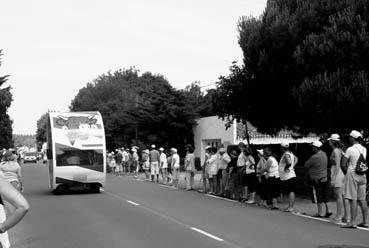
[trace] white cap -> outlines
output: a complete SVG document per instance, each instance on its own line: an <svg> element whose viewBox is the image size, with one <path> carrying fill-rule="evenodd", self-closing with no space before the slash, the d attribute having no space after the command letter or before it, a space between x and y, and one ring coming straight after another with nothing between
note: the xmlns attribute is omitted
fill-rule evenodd
<svg viewBox="0 0 369 248"><path fill-rule="evenodd" d="M149 153L149 151L150 150L146 149L141 152L145 153Z"/></svg>
<svg viewBox="0 0 369 248"><path fill-rule="evenodd" d="M350 134L350 136L356 139L360 138L361 136L362 138L362 134L359 132L355 130L352 130Z"/></svg>
<svg viewBox="0 0 369 248"><path fill-rule="evenodd" d="M312 144L313 146L319 148L323 145L322 142L318 141L314 141Z"/></svg>
<svg viewBox="0 0 369 248"><path fill-rule="evenodd" d="M160 151L164 151L164 148L162 147L159 148Z"/></svg>
<svg viewBox="0 0 369 248"><path fill-rule="evenodd" d="M132 148L131 150L132 152L136 152L138 151L134 148Z"/></svg>
<svg viewBox="0 0 369 248"><path fill-rule="evenodd" d="M221 152L225 153L226 151L226 149L222 147L222 148L219 149L219 152Z"/></svg>
<svg viewBox="0 0 369 248"><path fill-rule="evenodd" d="M282 147L285 148L289 148L289 143L285 141L284 140L281 144Z"/></svg>
<svg viewBox="0 0 369 248"><path fill-rule="evenodd" d="M171 148L172 151L176 153L177 153L177 149L175 148Z"/></svg>
<svg viewBox="0 0 369 248"><path fill-rule="evenodd" d="M205 148L206 150L211 148L211 146L206 146Z"/></svg>
<svg viewBox="0 0 369 248"><path fill-rule="evenodd" d="M259 154L264 155L264 150L262 149L258 150L256 150Z"/></svg>
<svg viewBox="0 0 369 248"><path fill-rule="evenodd" d="M337 134L333 134L330 136L331 137L327 139L329 140L336 141L340 141L340 136Z"/></svg>
<svg viewBox="0 0 369 248"><path fill-rule="evenodd" d="M153 148L157 147L153 144L151 146L151 148L155 149Z"/></svg>

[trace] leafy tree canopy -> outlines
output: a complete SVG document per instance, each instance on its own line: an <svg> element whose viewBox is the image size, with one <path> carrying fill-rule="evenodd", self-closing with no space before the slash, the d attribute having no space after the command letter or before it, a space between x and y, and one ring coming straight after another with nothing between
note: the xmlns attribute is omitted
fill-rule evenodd
<svg viewBox="0 0 369 248"><path fill-rule="evenodd" d="M235 63L231 66L230 75L219 78L215 107L216 111L221 117L243 121L248 120L262 132L274 133L281 129L288 128L302 133L313 132L346 132L353 128L361 130L366 129L369 125L369 86L368 82L369 62L369 1L363 0L269 0L262 16L258 18L252 17L242 17L238 23L239 35L239 44L243 51L244 56L243 65L239 66Z"/></svg>
<svg viewBox="0 0 369 248"><path fill-rule="evenodd" d="M12 121L9 116L7 112L11 104L12 100L11 88L10 86L6 87L1 87L4 85L8 78L8 76L0 76L0 148L9 148L13 146L12 133ZM2 50L0 50L0 58L2 55ZM1 60L0 62L0 67L1 65Z"/></svg>
<svg viewBox="0 0 369 248"><path fill-rule="evenodd" d="M175 90L162 75L155 75L149 72L144 73L140 75L138 70L131 68L113 72L109 72L100 76L82 88L73 100L70 106L70 111L100 111L103 117L106 135L107 144L109 148L113 148L135 144L135 131L136 127L138 131L138 144L141 146L146 146L152 143L165 146L167 148L174 147L181 148L187 143L193 143L193 139L192 128L195 123L195 119L201 114L198 112L206 112L206 108L202 102L198 102L199 98L205 98L198 90L198 85L194 84L183 91Z"/></svg>
<svg viewBox="0 0 369 248"><path fill-rule="evenodd" d="M48 113L44 113L37 121L37 126L36 135L35 140L36 138L37 148L39 150L41 150L43 143L45 143L47 140L47 127L48 117Z"/></svg>

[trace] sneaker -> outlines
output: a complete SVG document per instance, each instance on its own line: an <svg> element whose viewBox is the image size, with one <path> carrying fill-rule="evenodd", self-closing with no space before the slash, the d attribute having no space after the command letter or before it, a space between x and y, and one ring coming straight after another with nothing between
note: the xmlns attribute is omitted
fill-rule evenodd
<svg viewBox="0 0 369 248"><path fill-rule="evenodd" d="M254 204L256 202L253 200L250 200L246 201L246 204Z"/></svg>

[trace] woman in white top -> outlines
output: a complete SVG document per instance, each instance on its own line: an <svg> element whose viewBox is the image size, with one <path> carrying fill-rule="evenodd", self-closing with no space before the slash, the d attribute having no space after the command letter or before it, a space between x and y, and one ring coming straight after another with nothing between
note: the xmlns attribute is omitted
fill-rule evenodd
<svg viewBox="0 0 369 248"><path fill-rule="evenodd" d="M186 148L187 153L186 154L185 161L186 179L186 190L193 190L194 179L195 171L195 159L194 150L192 146L193 145L187 145Z"/></svg>
<svg viewBox="0 0 369 248"><path fill-rule="evenodd" d="M13 187L4 177L3 173L0 171L0 247L9 248L10 244L7 231L21 221L21 220L29 210L29 205L27 201L18 190ZM9 214L7 219L6 217L5 210L3 204L3 200L10 204L14 207L14 211ZM4 161L10 161L13 155L11 151L6 151L4 155Z"/></svg>
<svg viewBox="0 0 369 248"><path fill-rule="evenodd" d="M168 160L166 155L164 151L164 148L160 147L162 148L159 148L160 158L160 164L159 166L161 175L163 180L163 184L167 184L168 181L169 183L168 170Z"/></svg>
<svg viewBox="0 0 369 248"><path fill-rule="evenodd" d="M15 154L11 154L9 157L5 157L3 162L0 163L0 169L3 174L5 179L6 179L12 184L14 188L18 189L19 191L23 191L23 184L21 172L21 168L17 161L17 157Z"/></svg>
<svg viewBox="0 0 369 248"><path fill-rule="evenodd" d="M209 182L210 191L209 194L215 194L217 187L216 181L216 177L218 170L218 165L219 157L217 153L217 148L213 147L210 150L210 157L207 161L208 164Z"/></svg>
<svg viewBox="0 0 369 248"><path fill-rule="evenodd" d="M171 161L172 175L173 185L174 187L178 187L179 178L180 166L180 158L178 154L177 153L177 149L175 148L171 148L172 157Z"/></svg>
<svg viewBox="0 0 369 248"><path fill-rule="evenodd" d="M275 210L279 209L277 205L277 199L280 195L280 189L279 172L279 168L277 160L275 158L272 153L271 149L267 146L264 151L267 158L266 166L267 186L269 196L272 200L272 205L270 209Z"/></svg>
<svg viewBox="0 0 369 248"><path fill-rule="evenodd" d="M336 198L336 215L334 219L336 223L341 223L343 218L344 220L347 219L345 215L346 211L344 211L343 187L344 181L344 174L341 168L341 160L343 152L341 148L340 137L338 134L332 134L330 138L328 139L330 147L332 148L332 152L329 159L329 162L331 166L331 186L333 187Z"/></svg>

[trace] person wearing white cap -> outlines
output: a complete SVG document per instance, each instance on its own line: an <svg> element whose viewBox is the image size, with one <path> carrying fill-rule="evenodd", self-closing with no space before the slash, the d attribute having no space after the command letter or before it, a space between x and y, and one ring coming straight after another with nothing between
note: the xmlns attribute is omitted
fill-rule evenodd
<svg viewBox="0 0 369 248"><path fill-rule="evenodd" d="M341 227L348 228L355 228L358 226L368 228L367 218L368 210L366 199L366 187L367 179L365 173L362 174L362 171L358 170L360 168L362 169L367 168L365 160L366 160L367 152L366 148L360 144L362 138L362 134L354 129L350 134L350 142L352 146L348 148L344 154L344 157L342 161L342 166L346 167L347 164L347 171L345 176L344 185L344 196L345 200L346 208L350 207L351 216L350 220L347 224ZM359 204L361 210L362 216L362 222L356 226L355 223L357 215L357 204Z"/></svg>
<svg viewBox="0 0 369 248"><path fill-rule="evenodd" d="M163 184L167 184L169 182L168 171L168 166L167 157L164 151L164 148L160 147L162 148L159 148L160 158L160 166L159 170L163 180Z"/></svg>
<svg viewBox="0 0 369 248"><path fill-rule="evenodd" d="M312 149L314 154L305 162L305 168L307 168L313 192L312 193L312 199L313 203L317 202L317 206L318 212L312 217L317 217L324 218L324 217L328 218L333 214L329 210L327 203L328 201L328 177L327 172L328 160L327 156L325 152L321 150L322 142L318 141L314 141L312 144ZM323 203L326 209L325 215L323 215ZM316 199L314 198L316 194Z"/></svg>
<svg viewBox="0 0 369 248"><path fill-rule="evenodd" d="M217 180L218 166L219 158L216 147L212 147L211 150L210 157L207 162L208 164L209 182L209 186L210 190L209 194L215 194L217 189Z"/></svg>
<svg viewBox="0 0 369 248"><path fill-rule="evenodd" d="M156 176L156 182L159 183L159 169L160 155L159 151L155 149L156 147L155 145L151 145L151 149L149 153L150 162L151 180L153 182L154 182Z"/></svg>
<svg viewBox="0 0 369 248"><path fill-rule="evenodd" d="M271 209L274 210L278 210L278 204L277 199L280 195L280 183L278 167L278 163L271 150L269 146L264 149L264 153L267 158L266 165L266 171L265 175L267 179L266 184L267 188L268 198L271 199L271 204L272 202Z"/></svg>
<svg viewBox="0 0 369 248"><path fill-rule="evenodd" d="M228 190L229 174L227 168L228 170L228 164L230 163L231 159L227 152L227 150L223 147L219 149L219 169L218 176L219 174L221 175L218 182L219 182L218 187L219 192L218 192L221 196L225 196L226 190Z"/></svg>
<svg viewBox="0 0 369 248"><path fill-rule="evenodd" d="M195 164L195 159L194 150L192 146L193 145L186 145L186 154L184 162L185 163L184 165L186 173L186 190L193 190L194 179L195 171L196 173Z"/></svg>
<svg viewBox="0 0 369 248"><path fill-rule="evenodd" d="M341 148L340 136L337 134L332 134L328 140L330 146L332 150L332 152L329 158L329 162L331 166L331 178L330 182L332 187L333 187L336 198L336 214L334 218L334 222L338 224L347 219L346 212L344 209L343 187L344 181L344 174L341 168L341 161L343 152Z"/></svg>
<svg viewBox="0 0 369 248"><path fill-rule="evenodd" d="M172 175L173 185L174 187L178 188L179 177L180 169L180 158L177 152L177 149L175 148L171 148L172 159L171 160Z"/></svg>
<svg viewBox="0 0 369 248"><path fill-rule="evenodd" d="M115 173L116 162L114 156L114 152L112 152L108 154L108 164L110 168L112 174L115 175L116 171Z"/></svg>
<svg viewBox="0 0 369 248"><path fill-rule="evenodd" d="M289 197L289 203L287 209L283 210L286 212L293 212L294 210L295 198L295 191L297 183L296 176L294 169L294 168L297 163L297 157L290 151L289 146L290 148L289 143L285 142L281 142L281 149L283 153L279 163L279 174L282 185L283 193L287 193Z"/></svg>

